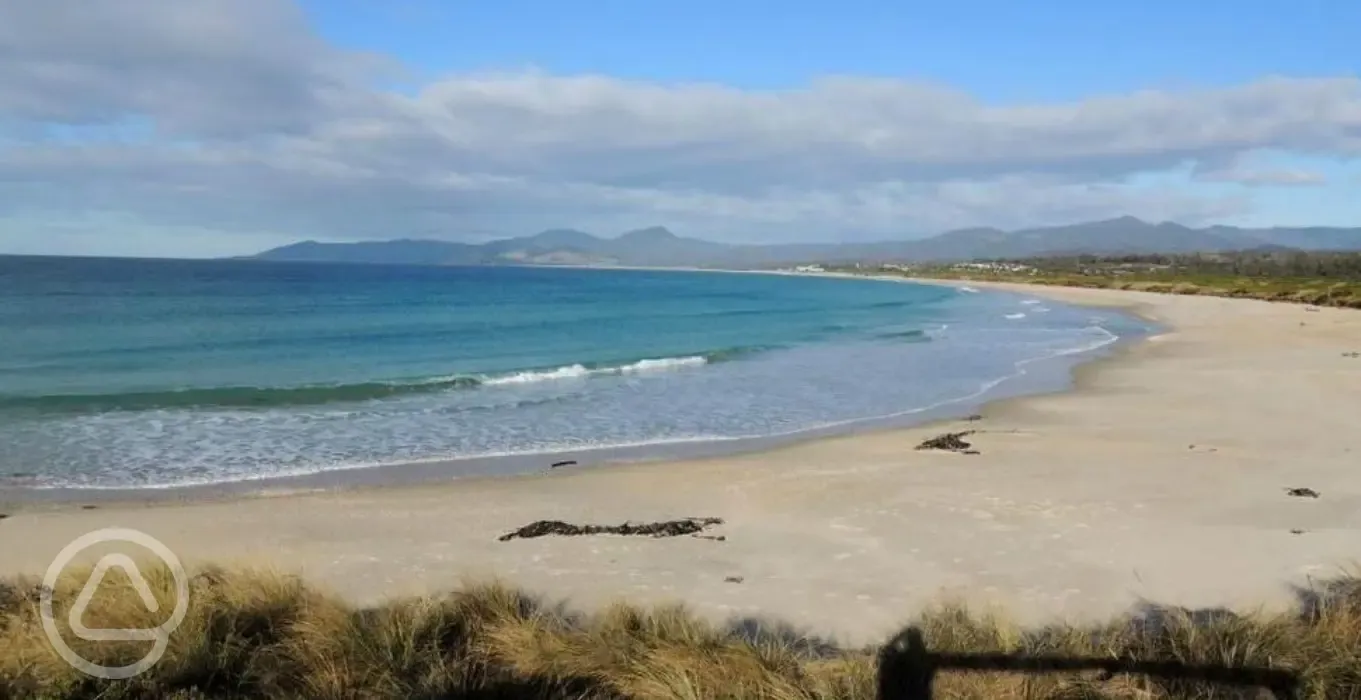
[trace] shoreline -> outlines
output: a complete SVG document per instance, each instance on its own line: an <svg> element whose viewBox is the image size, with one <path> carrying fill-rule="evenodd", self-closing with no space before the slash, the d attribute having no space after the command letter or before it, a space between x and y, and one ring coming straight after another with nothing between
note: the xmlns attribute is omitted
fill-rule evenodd
<svg viewBox="0 0 1361 700"><path fill-rule="evenodd" d="M1111 343L1094 348L1027 360L1017 365L1016 371L977 393L887 415L857 419L770 435L673 441L466 457L439 458L323 469L307 472L212 482L146 486L36 488L0 485L0 514L40 508L54 510L99 506L175 504L224 501L294 494L379 489L400 489L472 481L519 478L547 472L547 465L561 461L573 461L573 469L608 469L637 464L664 464L753 455L824 440L941 425L1005 402L1078 390L1079 368L1108 360L1162 330L1143 304L1119 300L1062 303L1117 311L1156 326L1146 332L1116 337ZM744 270L589 267L583 269L757 274L816 277L960 288L972 286L968 281L827 272L799 272L779 270ZM1040 386L1017 386L1032 363L1050 371L1049 380ZM1030 293L1019 284L981 283L973 286L1014 294Z"/></svg>
<svg viewBox="0 0 1361 700"><path fill-rule="evenodd" d="M1076 368L1073 390L990 403L978 422L956 421L816 440L758 453L667 463L649 462L423 485L144 505L137 503L21 510L0 523L0 576L40 573L64 544L95 527L136 527L161 539L189 564L242 564L280 568L362 604L456 588L465 581L495 578L581 609L595 609L621 598L641 605L681 601L697 614L716 619L751 616L780 619L851 644L876 640L942 597L1006 609L1021 623L1105 619L1147 602L1192 607L1290 606L1297 587L1338 573L1361 557L1361 487L1354 475L1361 439L1353 427L1361 395L1361 361L1346 355L1361 348L1361 313L1232 299L1024 287L1032 296L1137 308L1168 331ZM722 542L691 538L557 537L499 543L497 536L539 519L584 524L656 521L688 517L723 517ZM914 450L921 440L944 431L969 431L979 455ZM1290 497L1293 486L1318 490L1318 499Z"/></svg>

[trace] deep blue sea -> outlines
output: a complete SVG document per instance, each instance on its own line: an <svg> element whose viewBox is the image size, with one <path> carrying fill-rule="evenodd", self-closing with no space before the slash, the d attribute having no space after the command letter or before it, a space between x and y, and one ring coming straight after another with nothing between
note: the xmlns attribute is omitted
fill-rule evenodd
<svg viewBox="0 0 1361 700"><path fill-rule="evenodd" d="M459 268L189 261L0 257L0 485L29 488L73 487L118 488L206 484L411 462L786 435L917 412L978 399L1037 360L1082 354L1144 329L1138 322L1111 312L1069 307L1020 296L905 283L753 274L497 267Z"/></svg>

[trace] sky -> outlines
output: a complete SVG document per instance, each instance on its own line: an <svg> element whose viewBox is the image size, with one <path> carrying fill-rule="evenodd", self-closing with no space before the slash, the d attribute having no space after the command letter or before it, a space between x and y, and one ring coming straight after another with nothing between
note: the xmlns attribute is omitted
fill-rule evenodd
<svg viewBox="0 0 1361 700"><path fill-rule="evenodd" d="M686 236L745 243L903 239L974 225L1011 229L1126 216L1188 224L1361 226L1361 52L1355 48L1361 5L1353 0L952 1L666 0L0 0L0 253L200 257L245 254L303 239L338 241L413 238L482 241L566 226L606 235L659 224Z"/></svg>

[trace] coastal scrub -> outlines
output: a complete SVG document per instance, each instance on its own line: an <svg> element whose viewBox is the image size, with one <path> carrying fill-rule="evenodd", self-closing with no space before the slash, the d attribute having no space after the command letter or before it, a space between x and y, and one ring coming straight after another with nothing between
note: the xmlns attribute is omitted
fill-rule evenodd
<svg viewBox="0 0 1361 700"><path fill-rule="evenodd" d="M161 661L141 676L125 681L102 681L81 675L56 656L43 633L34 581L13 579L0 586L0 698L766 698L770 699L875 698L876 649L845 649L771 621L743 621L719 626L690 615L683 607L638 608L621 602L591 615L577 613L497 582L471 585L442 596L398 599L376 607L355 607L292 576L267 571L208 569L192 576L190 612ZM1302 595L1299 610L1271 614L1150 609L1099 624L1023 628L998 616L944 603L915 619L932 650L1044 654L1285 668L1301 673L1305 698L1361 697L1361 580L1349 577ZM936 681L939 698L1254 698L1253 691L1132 676L944 672ZM151 627L159 623L126 579L110 575L98 589L84 624L90 627ZM80 643L71 645L89 660L111 666L134 661L146 650L137 643ZM57 618L63 621L88 572L72 571L52 591ZM167 570L143 568L163 611L173 603L173 582Z"/></svg>

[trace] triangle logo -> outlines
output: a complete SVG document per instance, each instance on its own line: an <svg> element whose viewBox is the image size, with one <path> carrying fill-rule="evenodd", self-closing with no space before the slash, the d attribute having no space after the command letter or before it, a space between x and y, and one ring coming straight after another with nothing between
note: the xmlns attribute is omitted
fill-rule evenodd
<svg viewBox="0 0 1361 700"><path fill-rule="evenodd" d="M89 676L107 680L129 679L145 671L160 660L168 648L170 635L183 623L188 613L190 591L188 577L177 556L159 540L143 532L128 528L111 527L89 532L68 544L57 555L44 574L39 603L42 628L56 653L74 668ZM53 597L63 572L79 553L97 544L113 542L131 543L149 550L162 562L173 579L175 602L168 619L152 629L90 628L83 623L85 612L110 571L116 568L122 571L150 614L160 613L163 607L132 558L124 554L109 554L101 557L88 575L82 588L68 611L67 618L69 632L86 641L149 641L153 644L141 660L122 666L104 666L84 658L67 644L57 623Z"/></svg>
<svg viewBox="0 0 1361 700"><path fill-rule="evenodd" d="M119 568L129 580L148 610L154 613L160 611L160 605L152 592L149 584L132 558L122 553L112 553L104 556L96 564L87 581L69 611L68 623L73 634L86 641L153 641L157 639L159 629L122 629L88 628L83 622L84 613L92 601L96 592L111 568Z"/></svg>

